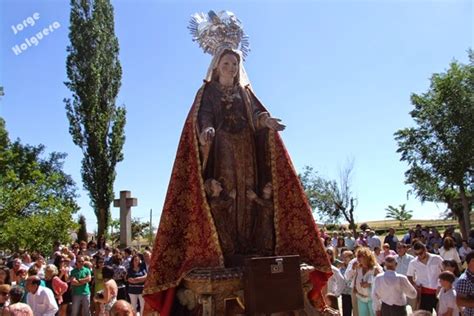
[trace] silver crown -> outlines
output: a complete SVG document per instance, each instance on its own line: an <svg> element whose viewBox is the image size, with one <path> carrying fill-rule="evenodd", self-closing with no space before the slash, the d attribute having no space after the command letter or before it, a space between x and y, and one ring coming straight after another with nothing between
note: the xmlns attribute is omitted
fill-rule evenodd
<svg viewBox="0 0 474 316"><path fill-rule="evenodd" d="M241 22L238 19L231 11L221 11L217 14L211 10L207 15L203 13L195 13L191 19L188 28L190 31L194 41L198 42L203 51L212 55L215 55L223 49L227 48L240 50L244 59L248 54L250 50L249 46L248 37L244 32Z"/></svg>

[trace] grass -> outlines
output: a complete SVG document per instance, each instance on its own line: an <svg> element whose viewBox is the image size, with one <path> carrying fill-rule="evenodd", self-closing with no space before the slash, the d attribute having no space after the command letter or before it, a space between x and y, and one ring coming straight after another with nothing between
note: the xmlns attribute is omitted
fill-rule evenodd
<svg viewBox="0 0 474 316"><path fill-rule="evenodd" d="M371 229L378 230L388 229L388 228L392 227L397 230L402 229L415 228L418 223L423 227L427 226L432 227L447 227L453 225L458 227L458 220L444 220L440 219L430 220L420 220L414 219L402 222L402 226L400 226L400 222L396 220L386 219L388 220L367 221L367 223ZM358 223L359 225L363 223Z"/></svg>

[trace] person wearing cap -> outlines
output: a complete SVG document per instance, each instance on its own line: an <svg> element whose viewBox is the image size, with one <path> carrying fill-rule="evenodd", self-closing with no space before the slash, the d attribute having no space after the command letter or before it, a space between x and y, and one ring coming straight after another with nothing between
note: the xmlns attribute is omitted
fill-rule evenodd
<svg viewBox="0 0 474 316"><path fill-rule="evenodd" d="M407 314L406 308L407 302L407 297L416 298L417 292L413 285L409 281L407 277L401 274L395 272L397 266L397 262L395 256L386 256L384 262L386 271L383 273L375 277L372 294L373 308L377 316L406 316Z"/></svg>
<svg viewBox="0 0 474 316"><path fill-rule="evenodd" d="M49 316L53 316L57 313L59 309L53 292L48 288L40 285L41 281L38 276L30 276L26 281L26 288L28 292L27 297L27 303L31 308L34 314L34 315Z"/></svg>

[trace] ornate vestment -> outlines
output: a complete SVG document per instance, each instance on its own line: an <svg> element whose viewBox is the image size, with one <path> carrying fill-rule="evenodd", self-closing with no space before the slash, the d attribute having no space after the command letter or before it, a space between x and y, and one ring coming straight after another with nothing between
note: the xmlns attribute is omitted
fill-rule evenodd
<svg viewBox="0 0 474 316"><path fill-rule="evenodd" d="M143 294L148 304L160 312L160 315L169 315L173 302L175 290L184 276L194 268L215 267L224 267L224 258L219 242L217 231L204 188L203 156L200 150L198 141L200 129L198 122L198 117L204 90L209 83L205 83L196 96L183 128L158 230L153 249L152 258ZM264 150L265 155L257 155L262 161L258 165L268 165L273 189L273 204L275 239L275 255L300 255L301 261L315 267L315 271L310 274L314 289L309 293L310 299L321 302L321 289L331 274L331 269L306 197L288 154L278 133L265 128L265 133L255 133L256 150ZM248 86L242 89L245 98L256 100L255 106L262 112L267 112Z"/></svg>

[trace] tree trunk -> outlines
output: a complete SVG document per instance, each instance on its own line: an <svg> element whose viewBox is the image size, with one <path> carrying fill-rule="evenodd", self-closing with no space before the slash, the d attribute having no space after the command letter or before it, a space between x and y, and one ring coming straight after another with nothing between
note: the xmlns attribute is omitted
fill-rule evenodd
<svg viewBox="0 0 474 316"><path fill-rule="evenodd" d="M105 238L106 228L107 230L106 223L106 219L105 217L107 216L106 211L104 208L99 208L97 216L98 220L98 226L97 235L97 239L101 238L103 235Z"/></svg>
<svg viewBox="0 0 474 316"><path fill-rule="evenodd" d="M354 220L351 220L350 225L351 226L354 238L357 239L356 236L357 238L357 228L355 223Z"/></svg>
<svg viewBox="0 0 474 316"><path fill-rule="evenodd" d="M452 214L455 218L457 218L461 233L463 239L465 239L469 232L468 229L466 232L466 225L465 225L463 209L462 205L460 206L458 201L454 198L448 198L448 196L445 200L449 209L451 210Z"/></svg>
<svg viewBox="0 0 474 316"><path fill-rule="evenodd" d="M460 188L460 196L462 207L462 212L464 224L460 223L461 229L462 238L465 240L468 240L468 235L471 228L470 218L471 206L472 201L468 201L468 197L466 195L465 189L463 185L461 185Z"/></svg>
<svg viewBox="0 0 474 316"><path fill-rule="evenodd" d="M463 213L462 209L460 213L455 213L457 217L458 221L458 222L463 240L467 238L469 233L469 229L466 229L466 227L464 217L464 211Z"/></svg>
<svg viewBox="0 0 474 316"><path fill-rule="evenodd" d="M356 240L357 238L357 228L355 222L353 213L354 211L354 202L352 197L350 200L350 207L349 212L350 220L350 224L352 227L353 235Z"/></svg>

